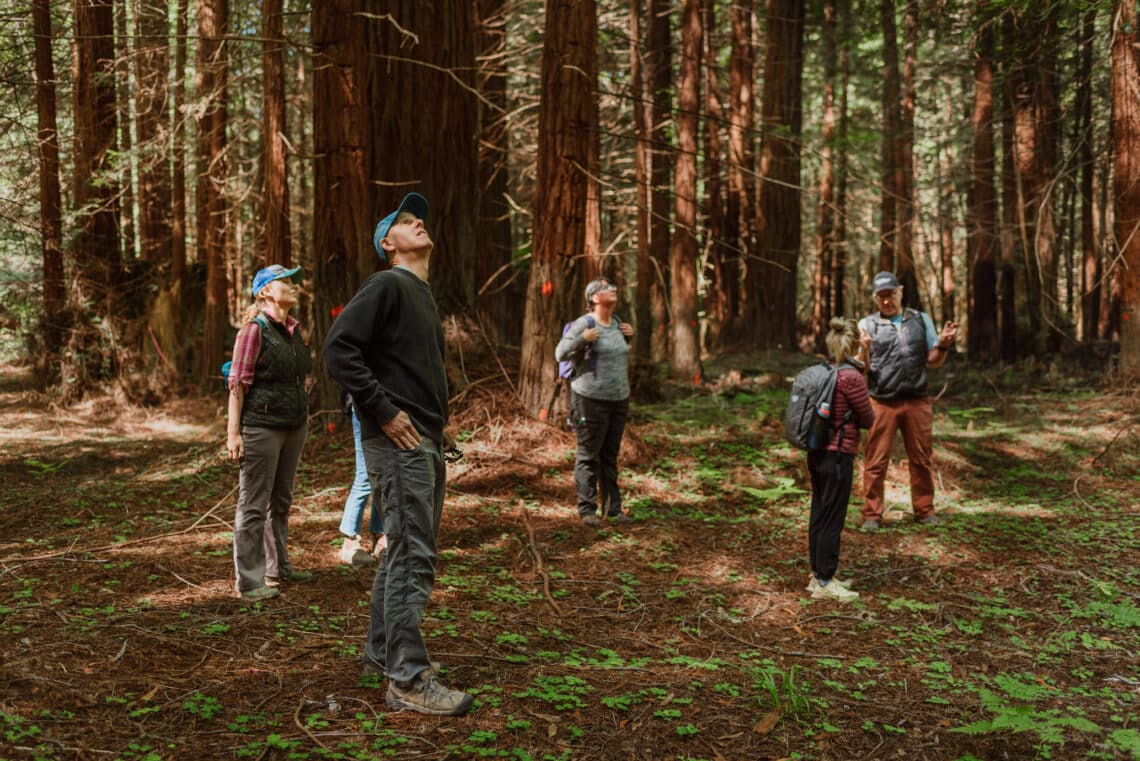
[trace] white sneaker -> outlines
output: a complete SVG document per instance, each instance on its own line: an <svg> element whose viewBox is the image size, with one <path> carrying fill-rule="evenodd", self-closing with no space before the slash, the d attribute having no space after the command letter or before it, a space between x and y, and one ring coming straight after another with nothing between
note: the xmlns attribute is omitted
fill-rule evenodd
<svg viewBox="0 0 1140 761"><path fill-rule="evenodd" d="M820 588L818 580L812 573L809 577L809 583L805 588L807 592L812 592L819 588ZM842 580L835 576L828 584L837 584L847 589L850 589L850 582L847 580Z"/></svg>
<svg viewBox="0 0 1140 761"><path fill-rule="evenodd" d="M859 594L833 581L824 586L819 586L818 581L815 588L811 593L811 597L818 599L832 599L845 602L854 600L859 598Z"/></svg>
<svg viewBox="0 0 1140 761"><path fill-rule="evenodd" d="M366 567L376 562L367 551L363 549L359 535L350 538L346 538L343 543L339 553L339 559L342 564L349 565L359 568Z"/></svg>

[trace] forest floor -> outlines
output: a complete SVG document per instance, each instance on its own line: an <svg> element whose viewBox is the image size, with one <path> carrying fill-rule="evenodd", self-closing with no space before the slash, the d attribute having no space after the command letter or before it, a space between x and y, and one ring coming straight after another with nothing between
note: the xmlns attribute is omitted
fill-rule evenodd
<svg viewBox="0 0 1140 761"><path fill-rule="evenodd" d="M786 378L810 361L806 356L757 355L709 362L710 378L739 369L744 385L662 393L668 401L635 405L620 465L632 524L589 530L576 519L572 480L573 434L519 416L506 383L471 385L454 406L453 427L467 456L450 470L437 582L423 628L432 656L448 664L445 682L476 694L475 708L463 719L387 712L382 678L359 676L371 573L338 564L338 524L354 465L350 430L311 431L291 516L291 558L317 576L262 604L247 604L232 593L231 533L238 470L223 458L222 392L147 410L99 400L60 410L35 392L25 370L8 367L0 380L0 759L388 758L635 759L1140 759L1140 398L1093 378L1060 376L1039 368L978 372L955 360L936 377L935 424L939 527L920 527L911 520L902 442L889 472L887 523L874 535L857 530L859 498L852 498L840 571L863 596L852 605L812 599L807 592L805 458L782 442L779 418L787 398Z"/></svg>

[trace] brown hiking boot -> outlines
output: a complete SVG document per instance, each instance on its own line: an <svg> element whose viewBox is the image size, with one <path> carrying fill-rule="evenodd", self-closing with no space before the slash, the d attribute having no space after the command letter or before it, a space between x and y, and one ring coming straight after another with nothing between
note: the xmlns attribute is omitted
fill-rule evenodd
<svg viewBox="0 0 1140 761"><path fill-rule="evenodd" d="M387 706L394 711L410 710L426 714L440 716L461 716L469 711L473 702L473 696L458 690L453 690L446 687L434 676L426 676L422 674L405 690L390 679L386 697Z"/></svg>

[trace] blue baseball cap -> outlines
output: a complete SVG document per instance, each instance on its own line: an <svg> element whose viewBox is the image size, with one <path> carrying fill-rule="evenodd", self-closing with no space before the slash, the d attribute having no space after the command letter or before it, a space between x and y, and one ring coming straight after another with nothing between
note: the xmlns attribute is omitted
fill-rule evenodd
<svg viewBox="0 0 1140 761"><path fill-rule="evenodd" d="M415 192L406 195L401 202L397 209L380 220L375 229L373 239L375 249L382 261L388 262L388 255L381 245L381 240L386 237L390 228L400 213L404 211L408 211L420 219L426 220L429 208L425 197Z"/></svg>
<svg viewBox="0 0 1140 761"><path fill-rule="evenodd" d="M288 269L278 264L274 264L258 271L254 276L251 291L255 299L262 289L272 281L281 279L290 278L296 283L301 281L303 277L303 271L302 267L297 267Z"/></svg>

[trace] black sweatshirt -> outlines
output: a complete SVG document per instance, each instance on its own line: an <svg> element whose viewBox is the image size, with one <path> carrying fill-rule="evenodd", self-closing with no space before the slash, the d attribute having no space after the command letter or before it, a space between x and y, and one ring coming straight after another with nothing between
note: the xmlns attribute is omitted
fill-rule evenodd
<svg viewBox="0 0 1140 761"><path fill-rule="evenodd" d="M372 276L366 281L332 324L324 345L324 358L330 375L351 397L359 414L363 439L383 434L380 427L404 410L422 436L440 443L448 417L448 392L444 361L444 335L437 307L427 283L406 269L396 267Z"/></svg>

